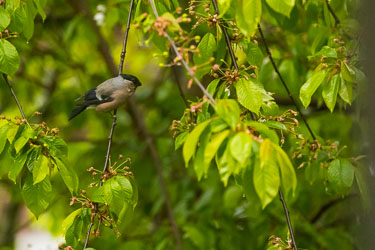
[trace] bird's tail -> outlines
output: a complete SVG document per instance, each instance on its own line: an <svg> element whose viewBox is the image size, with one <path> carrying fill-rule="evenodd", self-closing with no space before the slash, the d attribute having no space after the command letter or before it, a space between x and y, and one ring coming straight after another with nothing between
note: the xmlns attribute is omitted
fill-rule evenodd
<svg viewBox="0 0 375 250"><path fill-rule="evenodd" d="M69 119L69 121L85 110L88 107L85 105L80 105L76 107L71 113Z"/></svg>

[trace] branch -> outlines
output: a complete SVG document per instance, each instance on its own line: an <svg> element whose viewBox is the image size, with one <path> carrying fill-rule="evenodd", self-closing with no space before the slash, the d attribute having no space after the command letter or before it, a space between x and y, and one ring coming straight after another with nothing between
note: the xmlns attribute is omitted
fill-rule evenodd
<svg viewBox="0 0 375 250"><path fill-rule="evenodd" d="M314 140L316 140L316 138L304 115L302 114L301 109L300 109L298 104L294 99L287 85L278 69L267 44L262 30L260 25L258 22L258 29L262 40L265 47L266 52L269 58L274 69L282 83L290 99L293 103L302 119L306 126L309 132L313 139Z"/></svg>
<svg viewBox="0 0 375 250"><path fill-rule="evenodd" d="M279 189L279 194L280 200L282 203L286 219L288 227L289 232L290 234L292 246L294 250L298 250L295 240L295 238L292 226L289 215L289 212L285 201L281 189Z"/></svg>
<svg viewBox="0 0 375 250"><path fill-rule="evenodd" d="M328 9L335 20L335 27L340 24L340 21L336 14L334 12L332 8L329 3L329 0L326 0L326 4Z"/></svg>
<svg viewBox="0 0 375 250"><path fill-rule="evenodd" d="M108 145L107 150L104 167L102 173L99 185L100 188L103 185L103 181L104 175L107 171L109 163L113 135L115 126L116 126L117 115L117 109L114 109L113 118L112 124L110 132L108 139ZM92 227L94 224L94 217L93 217L88 229L84 245L84 249L86 249L88 244L89 239ZM94 203L94 213L96 214L98 211L98 203Z"/></svg>
<svg viewBox="0 0 375 250"><path fill-rule="evenodd" d="M26 118L21 105L14 91L12 86L8 80L8 79L7 75L3 73L2 76L3 74L4 79L7 84L9 89L10 89L12 95L15 100L16 103L21 114L23 119L26 120Z"/></svg>
<svg viewBox="0 0 375 250"><path fill-rule="evenodd" d="M163 31L163 35L167 38L168 41L175 53L178 59L179 58L180 59L185 68L201 90L208 99L210 102L212 106L216 106L216 102L212 96L213 95L209 94L203 85L197 78L194 73L194 71L190 68L188 64L184 59L178 50L178 49L174 42L171 38L167 33L168 32ZM153 0L149 0L151 6L154 14L157 19L159 18L159 16L154 3Z"/></svg>
<svg viewBox="0 0 375 250"><path fill-rule="evenodd" d="M168 218L179 250L182 250L182 245L180 236L178 228L175 221L173 209L170 200L167 188L162 173L162 167L161 162L154 143L151 136L148 132L141 112L137 106L134 97L130 97L128 101L129 107L129 112L133 120L145 139L149 148L154 165L158 174L158 178L160 183L162 194L165 200L168 214ZM118 70L111 55L109 47L100 30L89 11L86 1L67 0L74 9L79 13L83 13L86 17L97 36L98 40L99 51L106 63L107 68L109 72L113 74L117 74Z"/></svg>
<svg viewBox="0 0 375 250"><path fill-rule="evenodd" d="M122 74L123 70L123 66L126 52L126 47L127 43L128 35L130 28L131 17L134 3L134 0L131 0L129 10L127 23L126 30L124 36L123 46L120 58L119 71L119 75Z"/></svg>
<svg viewBox="0 0 375 250"><path fill-rule="evenodd" d="M226 27L222 26L222 31L223 31L227 47L229 51L232 61L233 64L236 70L239 71L239 69L236 58L234 54L233 48L232 48L230 40ZM219 12L218 5L216 0L212 0L213 5L214 5L215 12L219 17ZM256 115L252 112L250 110L250 113L252 117L253 120L256 120Z"/></svg>
<svg viewBox="0 0 375 250"><path fill-rule="evenodd" d="M190 106L188 101L182 88L182 84L179 75L178 71L179 67L175 65L171 67L171 71L173 74L177 83L178 88L180 93L180 95L183 100L185 104L186 108L189 108Z"/></svg>

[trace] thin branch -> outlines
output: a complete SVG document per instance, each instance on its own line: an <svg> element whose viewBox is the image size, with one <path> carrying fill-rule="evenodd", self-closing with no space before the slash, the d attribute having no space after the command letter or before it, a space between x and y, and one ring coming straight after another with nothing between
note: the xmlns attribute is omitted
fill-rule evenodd
<svg viewBox="0 0 375 250"><path fill-rule="evenodd" d="M126 47L128 36L128 35L130 28L131 17L134 3L134 0L131 0L129 10L128 18L127 22L127 26L124 37L123 46L121 54L121 57L119 67L119 75L122 74L123 70L123 66L126 52Z"/></svg>
<svg viewBox="0 0 375 250"><path fill-rule="evenodd" d="M180 236L178 228L175 221L173 209L170 200L167 188L162 173L162 167L161 163L160 158L157 152L156 147L151 137L148 132L141 112L137 106L134 97L130 97L128 101L129 107L129 112L136 125L141 132L146 141L150 151L153 152L151 155L154 164L153 164L157 171L162 193L166 202L166 204L168 215L168 219L170 223L178 249L182 250L182 245ZM106 63L108 71L114 74L118 74L118 69L114 62L113 58L110 52L109 46L101 33L101 32L88 9L86 1L67 0L76 11L84 14L90 23L92 27L98 38L98 43L99 51Z"/></svg>
<svg viewBox="0 0 375 250"><path fill-rule="evenodd" d="M229 36L227 30L225 26L221 26L223 31L227 47L229 51L232 61L233 64L236 70L239 71L239 69L235 55L233 50ZM216 0L212 0L213 5L215 10L215 14L216 12L217 16L219 16L219 12L218 5ZM256 120L256 115L252 112L250 110L250 113L252 117L253 120Z"/></svg>
<svg viewBox="0 0 375 250"><path fill-rule="evenodd" d="M115 126L116 126L117 115L117 109L115 109L113 115L113 119L111 128L110 133L108 139L108 145L107 150L104 167L102 173L99 185L100 188L103 184L103 181L104 175L107 171L109 163L113 135ZM88 244L89 239L92 227L94 224L94 218L92 218L92 220L89 226L86 237L84 245L84 249L86 249ZM94 203L94 213L97 213L98 211L98 203Z"/></svg>
<svg viewBox="0 0 375 250"><path fill-rule="evenodd" d="M294 250L298 250L296 243L294 234L292 226L289 215L289 212L284 198L281 189L279 189L279 194L280 200L282 203L286 219L292 243L292 246Z"/></svg>
<svg viewBox="0 0 375 250"><path fill-rule="evenodd" d="M329 3L329 0L326 0L326 4L328 9L335 20L335 27L340 24L340 20L339 19L333 10Z"/></svg>
<svg viewBox="0 0 375 250"><path fill-rule="evenodd" d="M187 70L191 77L196 83L201 90L208 99L213 106L216 106L216 102L212 96L212 95L208 93L208 92L203 85L197 78L194 73L194 71L190 68L188 64L184 59L178 50L178 49L174 42L171 38L167 33L168 32L163 31L163 34L167 39L169 43L174 51L176 55L180 60L184 66L186 70ZM154 3L153 0L149 0L151 6L154 14L157 19L159 18L159 16Z"/></svg>
<svg viewBox="0 0 375 250"><path fill-rule="evenodd" d="M179 76L178 71L179 67L177 66L172 66L171 69L171 71L173 74L177 83L177 84L179 91L180 95L184 102L186 107L189 108L189 106L190 106L188 101L182 88L182 84L180 79Z"/></svg>
<svg viewBox="0 0 375 250"><path fill-rule="evenodd" d="M316 140L316 138L312 130L305 117L302 113L297 102L294 99L287 85L278 69L267 44L262 30L260 25L258 22L258 29L262 40L265 47L266 52L269 58L274 69L282 83L290 99L293 103L302 119L306 126L309 132L313 139L314 140Z"/></svg>
<svg viewBox="0 0 375 250"><path fill-rule="evenodd" d="M21 114L23 119L26 120L26 118L21 105L14 91L12 86L9 81L7 75L3 73L3 75L4 79L8 86L13 97L14 98L19 110Z"/></svg>

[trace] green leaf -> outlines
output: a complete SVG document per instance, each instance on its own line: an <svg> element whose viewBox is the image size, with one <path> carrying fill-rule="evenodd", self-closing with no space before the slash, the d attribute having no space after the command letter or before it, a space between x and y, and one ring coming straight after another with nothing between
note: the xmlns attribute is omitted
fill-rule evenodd
<svg viewBox="0 0 375 250"><path fill-rule="evenodd" d="M8 176L9 179L16 183L16 179L19 174L23 168L26 162L27 158L27 152L23 153L19 153L14 160L14 162L9 171Z"/></svg>
<svg viewBox="0 0 375 250"><path fill-rule="evenodd" d="M77 192L79 185L79 180L75 170L70 166L71 165L66 164L58 158L54 158L54 162L55 162L59 172L65 184L71 193L72 194L76 192Z"/></svg>
<svg viewBox="0 0 375 250"><path fill-rule="evenodd" d="M43 8L40 0L34 0L34 2L37 8L38 13L39 13L43 20L43 22L46 18L46 14Z"/></svg>
<svg viewBox="0 0 375 250"><path fill-rule="evenodd" d="M75 220L78 215L82 212L82 208L80 208L76 210L69 214L64 220L62 224L62 228L64 235L66 232L71 226Z"/></svg>
<svg viewBox="0 0 375 250"><path fill-rule="evenodd" d="M33 172L33 183L34 185L44 180L47 175L48 175L49 171L49 162L50 164L49 158L48 158L42 154L41 154L36 162L33 167L32 174Z"/></svg>
<svg viewBox="0 0 375 250"><path fill-rule="evenodd" d="M82 216L79 217L73 221L72 225L69 227L65 234L65 240L67 245L71 246L75 249L76 249L80 242L82 231L84 224L84 222ZM81 247L77 249L83 249L83 247Z"/></svg>
<svg viewBox="0 0 375 250"><path fill-rule="evenodd" d="M356 77L355 75L355 71L348 66L344 61L341 61L341 68L342 78L346 81L351 82L351 83L355 81Z"/></svg>
<svg viewBox="0 0 375 250"><path fill-rule="evenodd" d="M2 153L6 144L7 140L7 136L6 136L8 132L9 125L7 124L6 124L0 127L0 154Z"/></svg>
<svg viewBox="0 0 375 250"><path fill-rule="evenodd" d="M252 144L252 140L249 134L244 132L239 132L241 133L237 133L234 137L233 136L230 142L230 151L234 159L235 159L243 166L250 156Z"/></svg>
<svg viewBox="0 0 375 250"><path fill-rule="evenodd" d="M6 9L14 10L20 7L20 0L10 0L6 1Z"/></svg>
<svg viewBox="0 0 375 250"><path fill-rule="evenodd" d="M224 186L226 186L230 177L233 173L238 173L239 168L237 168L238 164L234 158L232 156L230 150L230 146L228 143L227 145L224 152L222 156L220 158L217 154L216 157L216 161L219 172L219 173L224 184Z"/></svg>
<svg viewBox="0 0 375 250"><path fill-rule="evenodd" d="M327 82L324 83L323 88L322 95L325 102L330 111L333 112L336 103L338 91L340 84L341 78L339 74L336 74Z"/></svg>
<svg viewBox="0 0 375 250"><path fill-rule="evenodd" d="M254 121L246 121L246 123L247 125L256 129L256 131L260 133L262 138L266 138L270 139L273 143L278 144L279 144L279 139L275 131L273 130L272 130L264 124L260 122Z"/></svg>
<svg viewBox="0 0 375 250"><path fill-rule="evenodd" d="M295 171L291 162L288 156L282 148L276 144L272 143L272 145L276 153L277 161L281 174L281 180L282 188L284 192L285 195L288 195L291 190L292 192L293 197L294 196L297 185L297 179Z"/></svg>
<svg viewBox="0 0 375 250"><path fill-rule="evenodd" d="M7 138L10 144L12 144L17 134L19 127L19 126L13 124L9 124L9 127L7 133Z"/></svg>
<svg viewBox="0 0 375 250"><path fill-rule="evenodd" d="M199 147L195 156L193 166L199 182L205 173L206 175L207 170L209 167L209 165L205 165L206 160L205 157L205 150L211 136L211 132L208 128L206 129L205 129L201 136L199 143Z"/></svg>
<svg viewBox="0 0 375 250"><path fill-rule="evenodd" d="M55 136L45 136L40 140L43 144L47 144L45 146L48 150L51 155L56 158L63 159L67 156L68 152L67 144L65 142L62 138Z"/></svg>
<svg viewBox="0 0 375 250"><path fill-rule="evenodd" d="M270 128L278 129L281 130L285 130L286 132L287 128L283 123L277 121L267 120L269 121L265 121L264 124L268 126Z"/></svg>
<svg viewBox="0 0 375 250"><path fill-rule="evenodd" d="M48 176L42 181L34 185L33 184L33 178L31 174L28 175L22 189L21 193L26 206L28 207L30 211L34 214L37 219L41 213L45 211L49 204L51 200L52 196L52 187Z"/></svg>
<svg viewBox="0 0 375 250"><path fill-rule="evenodd" d="M0 39L0 72L4 73L8 75L13 75L17 71L19 66L20 60L18 53L15 47L8 41L4 39Z"/></svg>
<svg viewBox="0 0 375 250"><path fill-rule="evenodd" d="M323 46L323 48L315 55L318 56L324 56L328 58L337 58L337 54L336 49L332 48L328 46Z"/></svg>
<svg viewBox="0 0 375 250"><path fill-rule="evenodd" d="M340 74L340 81L339 94L342 100L343 100L347 103L351 105L352 99L352 83L348 81L345 81L342 76L342 71Z"/></svg>
<svg viewBox="0 0 375 250"><path fill-rule="evenodd" d="M211 94L213 96L214 96L216 89L220 81L220 79L216 79L212 81L211 81L207 87L207 92Z"/></svg>
<svg viewBox="0 0 375 250"><path fill-rule="evenodd" d="M11 15L11 22L8 28L9 30L16 31L20 33L23 32L24 28L24 23L26 19L26 13L25 8L24 6L20 6L22 7L16 9ZM9 2L8 0L7 3Z"/></svg>
<svg viewBox="0 0 375 250"><path fill-rule="evenodd" d="M183 147L183 156L185 161L185 165L188 166L188 163L195 153L197 146L198 141L201 134L210 122L212 120L208 120L198 125L197 125L187 137Z"/></svg>
<svg viewBox="0 0 375 250"><path fill-rule="evenodd" d="M262 5L261 0L237 0L236 13L236 18L237 24L241 32L246 36L250 36L254 35L255 31L256 31L257 25L260 21L262 10Z"/></svg>
<svg viewBox="0 0 375 250"><path fill-rule="evenodd" d="M275 11L289 18L290 16L290 14L295 4L295 0L266 0L267 4Z"/></svg>
<svg viewBox="0 0 375 250"><path fill-rule="evenodd" d="M219 133L212 136L210 141L205 148L204 155L204 163L206 167L207 168L208 168L211 162L217 151L222 143L228 136L230 132L230 130L226 130L224 131ZM207 173L207 170L209 169L205 169L203 173Z"/></svg>
<svg viewBox="0 0 375 250"><path fill-rule="evenodd" d="M254 168L253 180L255 189L261 201L263 209L274 199L278 192L280 184L280 179L278 165L277 165L275 152L273 149L271 141L269 139L265 139L261 144L259 158L260 156L260 164L256 164Z"/></svg>
<svg viewBox="0 0 375 250"><path fill-rule="evenodd" d="M241 112L237 102L231 99L221 99L217 104L215 108L215 110L219 117L225 121L233 130L236 130L237 124L241 123L240 122L240 114Z"/></svg>
<svg viewBox="0 0 375 250"><path fill-rule="evenodd" d="M202 66L195 72L198 78L199 78L209 71L210 67L208 63L210 62L210 58L213 57L215 51L217 46L215 38L213 34L212 33L208 33L203 36L203 37L197 47L199 49L199 53L194 53L193 58L195 65L200 66L198 65Z"/></svg>
<svg viewBox="0 0 375 250"><path fill-rule="evenodd" d="M362 166L358 167L357 167L354 169L355 173L356 182L361 195L361 199L364 207L366 211L369 211L371 207L371 201L370 194L368 186L364 173L362 172L363 170Z"/></svg>
<svg viewBox="0 0 375 250"><path fill-rule="evenodd" d="M259 114L260 107L262 106L262 93L260 89L253 81L244 79L245 78L241 78L235 85L237 95L239 103L249 110L257 114Z"/></svg>
<svg viewBox="0 0 375 250"><path fill-rule="evenodd" d="M33 0L27 0L27 3L25 7L26 20L24 21L23 34L25 36L26 40L30 40L34 32L34 19L36 14L36 10L32 1Z"/></svg>
<svg viewBox="0 0 375 250"><path fill-rule="evenodd" d="M6 29L10 22L11 21L9 12L3 8L1 6L0 9L0 31L4 31Z"/></svg>
<svg viewBox="0 0 375 250"><path fill-rule="evenodd" d="M354 177L354 168L350 161L346 159L336 159L329 164L327 175L328 173L328 180L330 184L334 191L338 193L343 194L347 193L351 187L353 183Z"/></svg>
<svg viewBox="0 0 375 250"><path fill-rule="evenodd" d="M260 68L263 62L263 58L264 58L259 46L252 42L250 42L246 44L244 51L246 55L246 58L248 62L250 65L254 65Z"/></svg>
<svg viewBox="0 0 375 250"><path fill-rule="evenodd" d="M175 142L175 150L179 149L184 143L185 142L187 137L189 133L190 132L186 131L182 133L181 133L176 137Z"/></svg>
<svg viewBox="0 0 375 250"><path fill-rule="evenodd" d="M219 13L219 17L221 17L226 13L229 8L231 4L231 0L219 0L217 1L218 5Z"/></svg>
<svg viewBox="0 0 375 250"><path fill-rule="evenodd" d="M28 127L25 127L20 136L14 143L14 145L13 145L17 153L23 148L30 138L32 138L34 134L34 130L27 126Z"/></svg>
<svg viewBox="0 0 375 250"><path fill-rule="evenodd" d="M307 108L311 102L311 98L312 96L324 80L327 74L327 70L323 69L325 70L319 70L314 73L311 78L308 79L303 85L300 90L300 99L305 108Z"/></svg>

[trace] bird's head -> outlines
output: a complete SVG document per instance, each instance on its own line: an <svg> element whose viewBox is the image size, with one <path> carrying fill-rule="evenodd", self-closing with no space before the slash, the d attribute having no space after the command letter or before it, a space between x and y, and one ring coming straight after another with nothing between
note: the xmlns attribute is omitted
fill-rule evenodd
<svg viewBox="0 0 375 250"><path fill-rule="evenodd" d="M121 74L121 77L125 80L130 81L137 87L141 86L142 85L138 78L132 75L126 74Z"/></svg>

